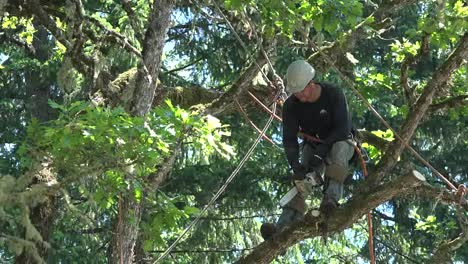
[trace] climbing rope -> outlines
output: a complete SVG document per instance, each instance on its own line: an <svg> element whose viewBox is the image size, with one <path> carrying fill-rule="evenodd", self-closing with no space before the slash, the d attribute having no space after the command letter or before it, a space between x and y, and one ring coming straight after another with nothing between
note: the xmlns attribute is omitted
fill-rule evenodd
<svg viewBox="0 0 468 264"><path fill-rule="evenodd" d="M273 66L261 44L260 46L261 52L265 57L268 64L273 73L274 82L271 81L258 63L254 59L253 62L259 69L261 73L265 78L270 87L277 88L278 90L273 102L273 111L269 110L260 100L256 99L254 95L249 92L248 93L270 113L270 116L267 123L247 153L236 168L218 191L195 219L188 226L176 240L171 245L154 263L157 263L165 258L189 230L199 222L200 218L225 190L229 184L237 174L251 155L265 133L274 118L281 120L276 114L277 100L285 95L284 85L281 78L277 75ZM457 188L411 147L408 142L402 139L399 135L380 115L359 91L354 86L353 82L347 78L321 50L313 43L311 43L314 48L321 52L326 61L334 68L345 81L349 84L351 88L373 113L373 114L377 116L384 125L393 132L393 133L422 163L428 167L451 187L452 189L457 190ZM244 49L249 53L246 45L241 39L227 18L221 10L215 0L213 4L217 10L226 22L233 33ZM368 214L369 236L369 245L372 263L376 263L373 252L372 225L372 220L369 212ZM362 153L359 151L363 173L367 178L367 170L363 161ZM463 195L467 192L462 187L459 191L464 201Z"/></svg>
<svg viewBox="0 0 468 264"><path fill-rule="evenodd" d="M240 104L236 98L235 101L235 102L237 106L243 115L245 119L258 133L262 134L262 136L262 137L270 143L275 146L277 146L269 137L264 134L261 133L261 131L255 124L251 119L250 121L250 119L245 111Z"/></svg>
<svg viewBox="0 0 468 264"><path fill-rule="evenodd" d="M321 54L325 60L340 76L349 86L352 91L357 95L372 112L383 124L386 128L390 130L395 136L395 137L403 143L405 148L406 148L419 160L426 166L429 168L440 178L453 190L457 191L457 188L444 176L428 162L405 140L392 128L389 124L377 111L358 90L354 86L354 82L352 81L338 69L334 63L327 54L323 53L321 49L314 44L316 43L310 42L311 46L317 50Z"/></svg>
<svg viewBox="0 0 468 264"><path fill-rule="evenodd" d="M373 232L372 217L370 211L367 214L367 219L369 238L369 251L371 259L371 264L375 263L374 249L373 240ZM365 160L360 149L356 144L352 144L352 145L360 160L361 167L363 174L364 178L368 178L368 172ZM273 117L277 119L278 121L282 122L282 119L269 109L256 97L252 93L248 92L251 98L256 102L265 110L270 114L270 118ZM303 138L308 141L313 142L320 143L324 143L323 140L307 134L303 132L298 132L298 136ZM465 191L460 191L462 194Z"/></svg>
<svg viewBox="0 0 468 264"><path fill-rule="evenodd" d="M269 127L273 120L273 116L270 116L265 126L250 148L247 153L221 187L208 203L202 210L198 215L187 227L179 236L164 252L153 264L157 263L165 258L171 251L180 241L191 228L197 224L202 216L208 209L219 197L225 190L229 184L234 178L238 173L245 163L248 160L264 134ZM273 111L276 111L276 105L277 107L276 101L273 105Z"/></svg>
<svg viewBox="0 0 468 264"><path fill-rule="evenodd" d="M369 251L371 259L371 264L374 264L375 262L373 239L373 231L372 216L370 210L367 214L368 231L369 235ZM367 179L368 176L368 172L365 160L364 159L360 148L355 144L353 144L353 146L359 157L364 178Z"/></svg>
<svg viewBox="0 0 468 264"><path fill-rule="evenodd" d="M273 116L270 116L269 120L247 153L241 161L237 167L228 178L222 186L200 213L187 227L181 234L164 252L154 263L157 263L165 258L171 251L179 242L185 234L189 232L189 230L199 222L200 218L217 199L224 191L228 185L242 168L244 164L251 155L263 136L273 120ZM263 56L266 56L266 60L274 74L274 81L272 82L268 77L259 64L254 60L253 61L267 82L271 87L277 88L277 94L274 99L273 108L272 112L276 112L277 103L277 99L285 95L284 86L282 79L278 76L274 70L273 66L266 55L262 47ZM217 10L223 18L228 24L230 28L244 49L249 53L247 47L232 26L227 18L223 13L215 1L213 3ZM252 58L252 55L248 56Z"/></svg>

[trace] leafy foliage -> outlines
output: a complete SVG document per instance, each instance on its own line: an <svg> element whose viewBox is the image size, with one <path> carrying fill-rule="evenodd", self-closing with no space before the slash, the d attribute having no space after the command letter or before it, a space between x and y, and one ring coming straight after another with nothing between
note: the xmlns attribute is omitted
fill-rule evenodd
<svg viewBox="0 0 468 264"><path fill-rule="evenodd" d="M49 262L107 263L107 247L113 238L112 229L118 215L120 198L125 195L133 196L143 207L137 250L137 256L152 259L160 254L199 213L250 147L256 135L248 123L237 114L229 113L218 117L204 116L193 110L184 110L168 102L154 108L146 117L135 117L126 112L128 104L112 108L90 104L94 90L137 67L142 60L135 53L123 48L125 41L141 52L152 7L145 1L84 1L52 2L43 7L54 26L62 31L64 39L73 44L69 46L28 8L9 7L1 22L0 68L0 227L0 257L8 262L25 251L37 251L36 244L50 246ZM296 58L309 58L318 68L317 79L335 82L346 91L355 126L367 129L388 142L394 142L395 135L386 130L359 99L349 92L337 73L328 67L309 44L313 42L355 80L355 86L394 128L399 128L412 110L414 101L405 95L405 83L416 100L438 68L447 58L466 31L468 8L462 0L420 1L392 12L402 1L338 1L334 0L294 1L251 1L227 0L218 4L246 46L246 52L211 1L179 2L172 12L158 86L165 91L175 86L198 87L217 94L230 90L252 61L260 46L272 46L274 50L267 50L278 74L282 77L289 63ZM289 171L281 146L281 125L275 124L266 132L277 145L262 142L236 178L189 236L184 237L167 263L231 263L261 242L258 232L261 222L277 220L279 198L291 187L287 179ZM442 242L457 237L462 231L455 207L441 205L436 199L427 201L411 196L407 199L394 199L373 210L377 262L390 263L425 262ZM468 109L465 104L444 107L426 114L410 144L453 180L462 183L467 179L466 141ZM277 259L276 263L344 263L369 261L367 230L363 219L344 232L329 237L326 245L318 238L303 241ZM43 204L52 188L55 212L49 239L43 242L37 226L30 218L30 209ZM466 95L468 70L465 65L454 73L451 80L434 98L434 104ZM444 186L430 170L405 152L387 178L396 178L410 168L422 172L433 186ZM167 179L155 190L152 180L180 144L180 153ZM364 143L371 156L370 168L378 171L382 156L389 150ZM260 127L268 117L257 108L249 107L248 116ZM468 255L466 244L453 253L453 261L464 261ZM37 184L34 175L45 175L51 179ZM81 2L85 17L81 17L75 4ZM362 181L358 180L347 188L352 192ZM315 206L319 201L318 193L309 203ZM94 63L91 73L79 67L90 67ZM123 6L123 2L131 2L130 8ZM86 58L84 65L76 63ZM37 169L43 165L50 170ZM406 73L407 83L401 80Z"/></svg>

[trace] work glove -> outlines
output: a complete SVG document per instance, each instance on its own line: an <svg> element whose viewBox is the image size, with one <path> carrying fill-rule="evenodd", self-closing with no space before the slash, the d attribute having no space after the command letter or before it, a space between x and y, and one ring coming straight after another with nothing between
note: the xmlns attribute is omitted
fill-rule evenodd
<svg viewBox="0 0 468 264"><path fill-rule="evenodd" d="M292 179L293 181L298 180L304 180L306 176L307 171L306 169L302 164L298 163L297 165L293 166L293 174Z"/></svg>

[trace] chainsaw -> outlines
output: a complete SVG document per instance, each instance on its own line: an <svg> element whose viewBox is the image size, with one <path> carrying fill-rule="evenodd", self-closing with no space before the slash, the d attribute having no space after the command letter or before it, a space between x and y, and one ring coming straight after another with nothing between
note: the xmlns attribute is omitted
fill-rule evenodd
<svg viewBox="0 0 468 264"><path fill-rule="evenodd" d="M323 180L322 175L321 175L314 171L310 171L312 172L307 173L304 179L302 180L295 180L294 183L294 187L287 192L280 200L280 206L283 207L289 203L297 194L299 194L304 198L305 198L311 193L312 193L314 187L317 187L323 185Z"/></svg>

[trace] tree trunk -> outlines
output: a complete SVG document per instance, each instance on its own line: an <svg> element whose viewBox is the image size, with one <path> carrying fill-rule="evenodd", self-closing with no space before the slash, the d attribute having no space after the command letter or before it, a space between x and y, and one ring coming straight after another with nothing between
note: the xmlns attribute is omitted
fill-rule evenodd
<svg viewBox="0 0 468 264"><path fill-rule="evenodd" d="M142 206L141 206L140 202L135 199L134 195L130 192L122 195L119 201L118 215L116 220L115 220L113 236L109 248L109 263L133 263L134 255L134 249L138 235L138 227L141 217Z"/></svg>
<svg viewBox="0 0 468 264"><path fill-rule="evenodd" d="M44 76L45 73L38 70L33 69L26 72L25 76L25 80L27 88L28 106L33 118L38 119L41 123L51 119L50 109L48 105L48 101L50 97L50 89L49 76ZM56 210L56 204L53 196L48 196L44 202L30 209L30 216L31 222L39 232L44 242L48 242L50 235ZM35 28L39 29L35 32L32 44L35 50L36 57L40 62L44 62L48 60L49 54L48 33L44 28L36 23ZM15 263L37 263L36 259L32 256L31 252L25 250L15 259ZM48 256L48 249L41 243L36 243L36 247L40 256L43 260L47 260ZM51 178L42 178L40 173L37 173L32 184L51 181ZM48 171L47 175L54 177L52 173Z"/></svg>
<svg viewBox="0 0 468 264"><path fill-rule="evenodd" d="M170 22L170 18L171 12L175 3L173 0L155 0L152 8L143 46L143 61L139 63L135 90L131 104L131 113L136 116L143 116L149 112L155 95L157 90L157 82L165 39ZM109 246L109 263L132 263L134 260L134 250L138 236L139 223L141 219L142 207L141 202L136 200L132 191L122 194L119 204L119 209L117 219L115 220L113 237Z"/></svg>

